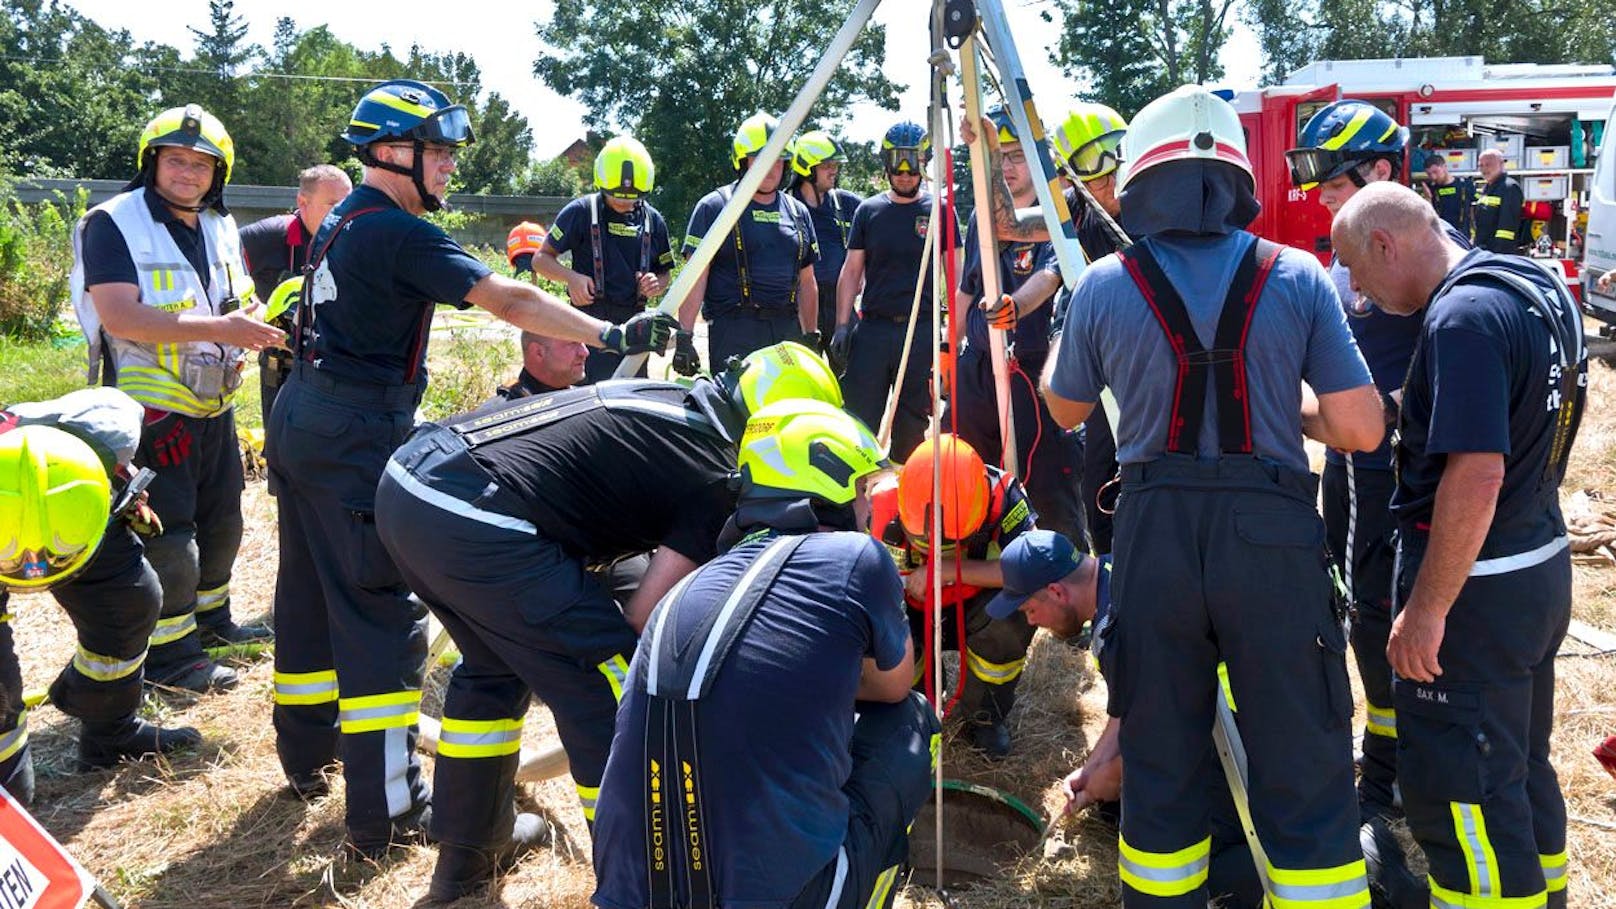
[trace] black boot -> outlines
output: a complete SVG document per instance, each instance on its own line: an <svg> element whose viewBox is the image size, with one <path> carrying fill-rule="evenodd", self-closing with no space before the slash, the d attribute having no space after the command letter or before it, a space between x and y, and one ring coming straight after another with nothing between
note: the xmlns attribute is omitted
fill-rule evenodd
<svg viewBox="0 0 1616 909"><path fill-rule="evenodd" d="M1012 746L1011 737L1006 724L1002 718L980 715L971 719L969 731L971 745L990 761L1002 760L1009 755Z"/></svg>
<svg viewBox="0 0 1616 909"><path fill-rule="evenodd" d="M429 832L432 819L432 806L429 798L402 814L391 818L388 838L384 841L356 841L351 838L345 841L344 848L350 856L362 860L379 861L395 848L427 844L434 842Z"/></svg>
<svg viewBox="0 0 1616 909"><path fill-rule="evenodd" d="M274 639L273 630L265 623L261 621L249 623L244 625L237 624L227 617L221 622L216 623L200 622L198 629L203 647L208 648L258 643L272 643Z"/></svg>
<svg viewBox="0 0 1616 909"><path fill-rule="evenodd" d="M202 658L170 666L155 667L149 664L145 668L145 681L148 685L189 690L200 694L215 690L227 690L235 687L239 680L236 672L207 658Z"/></svg>
<svg viewBox="0 0 1616 909"><path fill-rule="evenodd" d="M1402 845L1391 828L1391 821L1384 813L1367 816L1360 828L1360 843L1365 859L1372 904L1375 909L1424 909L1431 900L1427 882L1414 874L1408 866Z"/></svg>
<svg viewBox="0 0 1616 909"><path fill-rule="evenodd" d="M450 903L485 887L497 874L509 869L524 854L553 843L555 831L546 819L532 813L516 813L511 838L501 846L488 850L444 844L439 846L439 855L428 893L428 903Z"/></svg>
<svg viewBox="0 0 1616 909"><path fill-rule="evenodd" d="M126 759L137 760L154 755L171 753L179 749L193 748L201 743L203 737L196 729L188 727L164 729L132 715L124 719L110 722L84 721L79 741L77 769L80 773L113 766Z"/></svg>

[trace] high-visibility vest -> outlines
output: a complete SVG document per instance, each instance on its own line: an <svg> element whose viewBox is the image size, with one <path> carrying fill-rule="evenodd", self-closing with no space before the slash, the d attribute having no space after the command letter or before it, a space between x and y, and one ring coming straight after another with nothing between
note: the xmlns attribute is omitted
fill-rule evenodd
<svg viewBox="0 0 1616 909"><path fill-rule="evenodd" d="M199 417L213 417L229 411L247 359L243 348L206 341L150 343L115 337L103 330L99 316L85 284L82 241L85 219L81 219L73 234L75 260L71 280L75 311L89 344L88 381L114 385L150 408ZM234 217L206 210L199 214L198 227L205 241L210 275L207 287L174 241L167 228L152 217L144 197L145 187L120 194L91 210L108 213L125 240L136 269L140 303L173 313L189 312L217 316L227 312L226 300L246 307L254 298L254 287L242 256ZM101 375L104 358L110 364L112 376Z"/></svg>

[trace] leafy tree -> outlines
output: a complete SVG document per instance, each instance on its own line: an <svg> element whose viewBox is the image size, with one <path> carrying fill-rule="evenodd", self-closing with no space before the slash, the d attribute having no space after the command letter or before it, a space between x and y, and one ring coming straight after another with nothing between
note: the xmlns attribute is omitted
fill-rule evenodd
<svg viewBox="0 0 1616 909"><path fill-rule="evenodd" d="M1049 56L1069 76L1086 82L1089 86L1084 95L1130 114L1155 98L1185 83L1202 83L1216 80L1224 74L1217 58L1230 33L1229 17L1235 0L1117 0L1104 4L1080 0L1054 0L1063 17L1060 40Z"/></svg>
<svg viewBox="0 0 1616 909"><path fill-rule="evenodd" d="M588 125L607 131L629 130L648 147L659 170L655 202L673 223L680 221L701 195L734 178L730 160L730 140L737 125L756 110L782 114L852 7L851 1L801 4L786 0L767 0L742 9L724 0L644 0L625 16L622 4L584 0L556 4L552 17L536 26L550 53L535 62L534 73L553 89L584 103ZM835 122L853 102L868 99L895 111L900 87L883 76L884 28L872 26L861 35L814 108L820 121Z"/></svg>
<svg viewBox="0 0 1616 909"><path fill-rule="evenodd" d="M518 192L522 195L549 196L572 198L581 194L587 186L576 169L565 158L558 157L548 161L534 162L524 176Z"/></svg>

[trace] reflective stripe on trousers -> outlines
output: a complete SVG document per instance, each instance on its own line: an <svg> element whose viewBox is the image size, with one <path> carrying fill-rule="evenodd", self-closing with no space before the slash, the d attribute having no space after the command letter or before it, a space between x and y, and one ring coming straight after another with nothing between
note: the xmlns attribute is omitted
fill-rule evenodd
<svg viewBox="0 0 1616 909"><path fill-rule="evenodd" d="M1210 836L1196 844L1171 853L1153 853L1135 848L1119 835L1119 874L1125 885L1144 894L1161 897L1174 897L1186 895L1205 885L1210 861L1211 840Z"/></svg>
<svg viewBox="0 0 1616 909"><path fill-rule="evenodd" d="M338 681L335 669L302 673L274 672L274 703L285 705L313 705L337 701L339 697Z"/></svg>
<svg viewBox="0 0 1616 909"><path fill-rule="evenodd" d="M93 653L79 644L72 661L73 668L86 677L98 682L110 682L132 675L140 670L147 655L145 651L132 658L124 659Z"/></svg>
<svg viewBox="0 0 1616 909"><path fill-rule="evenodd" d="M396 692L339 699L339 723L342 734L353 734L414 726L417 722L421 695L420 690L406 690Z"/></svg>
<svg viewBox="0 0 1616 909"><path fill-rule="evenodd" d="M1268 865L1267 872L1274 889L1268 904L1275 909L1368 909L1370 902L1365 863L1362 859L1332 868L1291 870Z"/></svg>
<svg viewBox="0 0 1616 909"><path fill-rule="evenodd" d="M188 612L183 614L159 619L156 624L149 640L150 646L155 647L173 643L198 630L194 612Z"/></svg>
<svg viewBox="0 0 1616 909"><path fill-rule="evenodd" d="M475 720L455 718L445 715L441 722L438 750L439 757L470 759L475 758L500 757L520 753L523 722L522 717L488 720Z"/></svg>

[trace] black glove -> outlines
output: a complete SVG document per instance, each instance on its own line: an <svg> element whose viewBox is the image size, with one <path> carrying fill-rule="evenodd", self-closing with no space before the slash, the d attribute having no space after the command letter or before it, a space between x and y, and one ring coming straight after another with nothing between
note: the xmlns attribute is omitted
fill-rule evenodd
<svg viewBox="0 0 1616 909"><path fill-rule="evenodd" d="M820 352L822 339L821 333L817 330L811 330L804 333L802 343L816 352Z"/></svg>
<svg viewBox="0 0 1616 909"><path fill-rule="evenodd" d="M671 364L674 371L683 376L695 376L701 369L701 360L693 342L694 337L693 332L680 329L675 333L675 347Z"/></svg>
<svg viewBox="0 0 1616 909"><path fill-rule="evenodd" d="M605 349L628 355L663 353L672 334L680 326L676 318L658 311L646 311L637 314L620 325L609 326L601 332L599 337Z"/></svg>
<svg viewBox="0 0 1616 909"><path fill-rule="evenodd" d="M854 323L850 322L838 325L835 330L828 348L828 356L833 370L840 375L846 368Z"/></svg>

